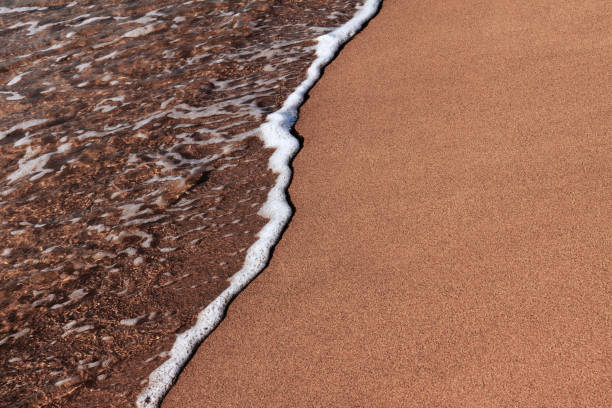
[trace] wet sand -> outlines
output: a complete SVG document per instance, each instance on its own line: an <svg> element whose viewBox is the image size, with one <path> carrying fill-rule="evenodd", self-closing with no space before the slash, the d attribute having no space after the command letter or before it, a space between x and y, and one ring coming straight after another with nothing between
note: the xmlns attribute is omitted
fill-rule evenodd
<svg viewBox="0 0 612 408"><path fill-rule="evenodd" d="M612 185L610 42L612 9L607 1L413 2L386 0L378 17L344 49L328 69L301 112L296 130L304 137L304 147L295 160L295 176L289 193L297 211L266 269L230 306L225 320L202 345L165 400L163 407L310 407L314 406L491 407L607 407L612 405L609 362L611 357L610 236Z"/></svg>

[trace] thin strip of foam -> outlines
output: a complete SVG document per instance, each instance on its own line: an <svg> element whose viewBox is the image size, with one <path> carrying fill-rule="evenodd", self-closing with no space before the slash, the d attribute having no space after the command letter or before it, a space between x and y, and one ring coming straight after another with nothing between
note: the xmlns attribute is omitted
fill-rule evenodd
<svg viewBox="0 0 612 408"><path fill-rule="evenodd" d="M298 142L290 133L297 119L299 108L302 104L307 93L321 76L322 70L334 57L342 45L354 36L377 12L382 0L366 0L349 22L331 32L317 38L316 58L308 69L306 78L287 99L279 110L267 116L265 123L261 125L259 134L266 147L276 149L269 160L269 168L278 175L275 186L269 191L267 200L259 212L261 216L270 219L258 234L258 239L248 250L243 267L230 278L230 286L201 312L195 325L178 336L171 350L169 359L150 374L148 386L138 397L136 405L140 408L150 408L157 407L178 376L181 370L196 348L220 323L231 300L249 284L266 266L272 249L278 241L283 230L292 215L292 211L287 201L286 191L292 175L290 164L300 146Z"/></svg>

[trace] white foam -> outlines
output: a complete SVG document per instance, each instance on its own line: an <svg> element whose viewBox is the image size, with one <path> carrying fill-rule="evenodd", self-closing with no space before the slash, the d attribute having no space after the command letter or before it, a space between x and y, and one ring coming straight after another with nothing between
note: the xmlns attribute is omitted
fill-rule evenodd
<svg viewBox="0 0 612 408"><path fill-rule="evenodd" d="M0 14L20 13L24 12L33 11L45 10L48 8L44 7L20 7L14 8L0 7Z"/></svg>
<svg viewBox="0 0 612 408"><path fill-rule="evenodd" d="M287 99L279 110L267 116L265 123L260 126L260 136L266 147L276 149L269 160L269 168L278 174L275 186L269 191L266 202L258 213L269 220L258 234L258 239L248 250L242 269L233 275L230 280L230 286L223 292L199 314L196 325L177 336L176 340L169 354L170 358L150 374L148 386L137 398L137 407L142 408L157 407L198 345L208 336L221 321L229 302L261 272L268 262L271 250L277 242L292 213L285 194L290 181L291 173L290 163L299 148L299 143L290 133L297 118L298 111L307 93L321 76L322 68L331 61L341 46L351 38L368 21L375 15L382 0L366 0L364 4L348 22L330 33L319 37L316 52L317 57L309 67L306 78Z"/></svg>
<svg viewBox="0 0 612 408"><path fill-rule="evenodd" d="M91 63L89 62L85 63L83 63L76 66L76 69L80 72L91 67Z"/></svg>
<svg viewBox="0 0 612 408"><path fill-rule="evenodd" d="M21 73L12 78L6 85L7 86L11 86L19 82L20 82L23 77L24 76L30 72L31 71L28 71Z"/></svg>
<svg viewBox="0 0 612 408"><path fill-rule="evenodd" d="M16 92L4 92L0 91L0 94L6 95L10 95L4 99L8 100L6 101L11 101L20 100L25 98L24 96Z"/></svg>
<svg viewBox="0 0 612 408"><path fill-rule="evenodd" d="M111 18L110 16L103 16L101 17L95 17L89 18L75 25L72 26L77 27L78 27L86 25L92 23L96 21L103 20Z"/></svg>
<svg viewBox="0 0 612 408"><path fill-rule="evenodd" d="M18 169L13 172L9 175L7 177L9 184L29 175L33 175L29 180L34 180L41 177L52 170L45 170L44 168L51 156L57 153L63 153L69 150L72 144L70 143L64 143L58 147L57 152L51 152L36 156L40 148L33 149L28 145L25 155L18 161Z"/></svg>
<svg viewBox="0 0 612 408"><path fill-rule="evenodd" d="M43 31L50 27L60 23L50 23L40 26L38 25L38 21L30 21L26 22L21 22L17 23L7 28L12 29L28 26L28 36L31 36L38 33Z"/></svg>
<svg viewBox="0 0 612 408"><path fill-rule="evenodd" d="M53 50L61 48L66 45L70 43L70 41L66 41L64 42L60 42L53 45L47 48L40 50L40 52L44 52Z"/></svg>
<svg viewBox="0 0 612 408"><path fill-rule="evenodd" d="M78 381L81 378L77 377L69 377L64 379L63 379L56 382L53 384L57 387L59 387L65 384L67 384Z"/></svg>
<svg viewBox="0 0 612 408"><path fill-rule="evenodd" d="M129 326L134 326L138 324L146 315L142 315L134 318L124 319L123 318L120 322L120 325Z"/></svg>
<svg viewBox="0 0 612 408"><path fill-rule="evenodd" d="M122 36L124 37L133 38L147 35L155 30L155 24L150 24L143 27L140 27L127 32Z"/></svg>
<svg viewBox="0 0 612 408"><path fill-rule="evenodd" d="M48 119L35 119L27 121L26 121L13 126L7 130L5 131L0 131L0 140L1 140L11 133L16 130L24 130L44 123L48 122Z"/></svg>

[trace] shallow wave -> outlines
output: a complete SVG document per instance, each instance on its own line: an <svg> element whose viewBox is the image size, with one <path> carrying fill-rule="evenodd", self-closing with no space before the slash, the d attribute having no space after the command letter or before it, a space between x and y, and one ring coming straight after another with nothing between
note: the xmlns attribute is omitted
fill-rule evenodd
<svg viewBox="0 0 612 408"><path fill-rule="evenodd" d="M195 326L179 335L170 353L170 358L151 374L148 387L138 398L139 407L154 407L158 405L197 346L220 322L230 301L252 281L266 266L273 247L278 241L284 228L293 214L287 199L286 193L291 177L291 169L290 164L299 147L298 141L290 133L297 119L298 110L308 92L320 77L323 67L331 61L341 46L351 38L377 13L381 0L367 0L350 21L333 31L317 38L316 58L308 69L307 77L289 96L281 109L269 115L259 129L265 147L276 149L269 160L269 167L277 176L276 183L268 193L268 198L258 214L270 220L258 234L259 238L249 249L242 269L231 277L231 285L217 298L201 312Z"/></svg>
<svg viewBox="0 0 612 408"><path fill-rule="evenodd" d="M140 404L156 404L194 348L218 322L228 301L265 265L270 251L291 214L283 194L290 177L288 163L298 145L289 133L304 95L335 52L373 12L378 1L370 1L355 15L356 0L286 2L281 0L172 2L156 0L98 2L55 0L36 7L9 0L0 9L0 103L0 266L0 339L1 403L76 406L130 406L141 392Z"/></svg>

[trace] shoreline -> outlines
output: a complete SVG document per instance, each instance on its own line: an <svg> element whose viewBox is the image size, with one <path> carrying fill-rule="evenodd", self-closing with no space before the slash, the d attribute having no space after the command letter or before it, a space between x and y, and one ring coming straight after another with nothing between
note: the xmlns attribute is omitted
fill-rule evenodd
<svg viewBox="0 0 612 408"><path fill-rule="evenodd" d="M142 391L137 400L138 407L157 407L168 391L201 342L220 324L230 303L265 268L276 245L279 241L293 214L288 198L287 191L292 175L291 162L299 149L299 142L291 133L297 117L297 113L307 93L321 77L322 72L343 45L354 37L378 12L381 0L365 0L363 5L349 21L331 32L317 38L317 46L316 57L308 69L306 77L287 98L280 109L268 115L265 122L257 129L265 148L274 148L274 152L269 158L268 167L276 176L276 183L268 193L267 200L257 214L269 220L257 234L258 238L249 248L242 268L228 279L230 285L199 313L196 324L178 336L170 352L170 357L150 374L148 386Z"/></svg>
<svg viewBox="0 0 612 408"><path fill-rule="evenodd" d="M604 2L558 5L550 0L531 5L504 2L494 6L429 3L406 10L399 1L386 1L377 17L341 51L302 107L296 129L304 139L304 147L294 161L294 178L288 192L297 210L265 271L239 295L229 307L224 321L204 342L164 401L163 407L367 405L384 406L609 406L612 396L605 386L605 346L610 340L609 261L606 250L610 192L609 89L605 59L610 49Z"/></svg>
<svg viewBox="0 0 612 408"><path fill-rule="evenodd" d="M0 113L0 154L4 160L0 169L1 223L0 279L0 407L20 404L82 407L133 406L148 385L151 406L173 381L173 377L223 310L217 310L192 331L200 312L223 293L216 305L221 306L266 261L269 240L248 251L268 221L262 214L262 205L269 206L269 191L281 197L282 188L269 164L274 148L265 148L259 127L299 86L316 56L317 38L347 23L363 1L328 0L227 2L223 1L180 2L155 0L130 2L129 8L110 3L83 4L66 0L49 7L0 7L3 44L0 74L0 100L5 102ZM281 223L290 211L279 198L273 216ZM288 170L281 156L278 164L287 180ZM273 129L290 139L282 124ZM293 125L293 111L281 119ZM168 356L177 338L181 343ZM248 252L250 260L240 276Z"/></svg>

